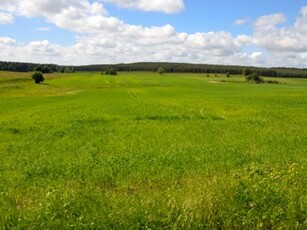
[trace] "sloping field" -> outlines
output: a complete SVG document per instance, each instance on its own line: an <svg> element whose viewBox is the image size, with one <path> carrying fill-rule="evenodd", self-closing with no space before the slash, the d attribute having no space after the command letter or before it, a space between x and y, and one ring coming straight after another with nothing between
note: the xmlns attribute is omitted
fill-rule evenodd
<svg viewBox="0 0 307 230"><path fill-rule="evenodd" d="M54 74L46 75L44 84L35 85L28 74L0 72L0 227L6 229L201 229L307 229L307 79L277 79L281 84L252 84L244 82L243 77L233 76L228 79L224 76L210 77L200 74L167 74L160 76L154 73L121 73L115 77L104 76L97 73Z"/></svg>

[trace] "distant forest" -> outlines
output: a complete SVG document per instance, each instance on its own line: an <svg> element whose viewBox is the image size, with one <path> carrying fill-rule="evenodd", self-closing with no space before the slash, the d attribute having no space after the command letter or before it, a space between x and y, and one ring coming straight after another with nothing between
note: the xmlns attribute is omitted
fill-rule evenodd
<svg viewBox="0 0 307 230"><path fill-rule="evenodd" d="M275 77L298 78L307 78L307 68L286 68L282 67L270 68L246 66L226 65L198 64L178 63L156 62L143 62L127 64L115 64L109 65L103 64L75 66L67 66L51 64L19 63L21 62L6 62L0 61L0 70L4 71L23 72L39 71L45 73L61 72L69 73L77 71L90 71L101 72L113 67L118 71L143 71L156 72L160 67L165 69L165 72L170 73L196 73L219 74L244 74L246 75L255 72L262 76Z"/></svg>

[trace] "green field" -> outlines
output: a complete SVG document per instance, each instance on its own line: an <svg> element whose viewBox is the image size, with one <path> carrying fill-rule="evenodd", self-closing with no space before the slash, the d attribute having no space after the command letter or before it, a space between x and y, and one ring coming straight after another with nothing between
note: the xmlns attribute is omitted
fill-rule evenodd
<svg viewBox="0 0 307 230"><path fill-rule="evenodd" d="M0 72L0 229L307 229L307 79L278 79L279 84L247 84L242 76L232 76L228 79L224 76L207 76L203 74L167 74L160 76L155 73L120 73L115 77L102 76L98 73L46 74L44 84L34 84L29 74Z"/></svg>

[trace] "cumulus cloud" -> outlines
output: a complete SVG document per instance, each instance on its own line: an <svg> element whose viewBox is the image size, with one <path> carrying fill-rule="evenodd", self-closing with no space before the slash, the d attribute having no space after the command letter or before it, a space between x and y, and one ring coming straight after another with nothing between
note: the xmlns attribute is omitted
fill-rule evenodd
<svg viewBox="0 0 307 230"><path fill-rule="evenodd" d="M22 62L27 61L27 62L46 63L56 63L55 61L58 57L61 62L66 55L65 53L71 52L66 48L62 46L48 43L48 40L38 41L33 41L26 44L16 42L14 39L6 37L2 39L0 36L0 43L2 60L9 61L18 61Z"/></svg>
<svg viewBox="0 0 307 230"><path fill-rule="evenodd" d="M260 57L261 57L262 53L263 52L253 52L250 56L251 58L256 59Z"/></svg>
<svg viewBox="0 0 307 230"><path fill-rule="evenodd" d="M221 57L239 51L240 47L240 42L235 42L231 34L226 32L214 32L190 34L184 33L178 33L174 27L170 25L147 27L126 24L122 21L114 17L109 16L101 3L95 2L91 3L86 0L70 0L66 1L56 0L41 0L21 1L15 0L15 5L16 13L28 17L42 17L59 27L64 28L78 32L82 32L83 35L77 36L76 42L73 46L65 47L53 46L46 41L28 43L24 48L25 52L31 53L26 60L33 57L35 52L37 57L44 52L51 56L55 47L67 54L59 55L53 61L57 63L88 63L117 62L148 61L185 61L189 60L193 61L202 62L204 58L215 55ZM171 1L175 4L177 1Z"/></svg>
<svg viewBox="0 0 307 230"><path fill-rule="evenodd" d="M0 10L3 10L11 12L16 10L15 7L16 0L2 0L0 6Z"/></svg>
<svg viewBox="0 0 307 230"><path fill-rule="evenodd" d="M215 55L220 56L226 56L233 53L237 51L239 51L240 45L239 43L235 43L234 39L230 33L226 32L210 32L206 33L198 33L189 35L187 39L186 46L191 48L195 51L200 50L206 50L211 52Z"/></svg>
<svg viewBox="0 0 307 230"><path fill-rule="evenodd" d="M162 12L170 14L173 13L177 13L185 9L183 0L102 0L105 2L112 3L117 5L121 7L128 8L137 9L145 11L151 11Z"/></svg>
<svg viewBox="0 0 307 230"><path fill-rule="evenodd" d="M0 37L0 45L12 45L16 44L16 40L13 39L9 37Z"/></svg>
<svg viewBox="0 0 307 230"><path fill-rule="evenodd" d="M284 23L286 20L286 19L285 15L281 14L271 14L273 15L268 15L260 17L255 23L255 28L258 29L271 29L275 27L278 24Z"/></svg>
<svg viewBox="0 0 307 230"><path fill-rule="evenodd" d="M242 46L247 46L253 44L253 41L252 37L244 34L241 34L237 36L234 40L235 43L239 46L244 47Z"/></svg>
<svg viewBox="0 0 307 230"><path fill-rule="evenodd" d="M2 0L0 8L8 13L24 17L41 17L61 28L62 28L79 32L96 32L100 30L109 30L119 26L123 23L115 17L108 17L107 12L103 5L96 1L92 3L87 0L30 0L26 1L20 0Z"/></svg>
<svg viewBox="0 0 307 230"><path fill-rule="evenodd" d="M263 49L268 53L266 59L270 66L289 66L306 67L307 57L307 6L304 6L301 10L299 15L293 25L287 26L283 24L286 20L285 15L281 14L276 14L264 16L260 17L254 24L254 32L252 36L252 43L259 48Z"/></svg>
<svg viewBox="0 0 307 230"><path fill-rule="evenodd" d="M0 12L0 24L12 24L14 21L14 17L13 15L8 13L4 13Z"/></svg>
<svg viewBox="0 0 307 230"><path fill-rule="evenodd" d="M302 33L307 33L307 6L304 6L301 10L301 17L299 17L295 23L294 28L296 30Z"/></svg>
<svg viewBox="0 0 307 230"><path fill-rule="evenodd" d="M255 44L264 49L268 51L276 53L289 52L289 53L294 52L298 53L307 52L307 15L307 7L304 7L301 11L301 15L297 19L297 20L293 26L284 26L280 28L276 26L285 22L285 16L281 14L277 14L260 17L255 24L253 39Z"/></svg>
<svg viewBox="0 0 307 230"><path fill-rule="evenodd" d="M88 57L88 59L83 61L87 63L103 63L126 62L149 61L164 61L195 62L209 62L213 63L217 61L224 62L225 57L234 53L239 52L243 44L237 41L230 33L224 32L216 32L189 34L176 32L175 28L170 25L164 25L166 26L156 27L126 26L123 32L118 34L120 36L114 36L114 34L96 34L96 36L86 35L78 36L76 44L72 48L77 53L79 57ZM211 61L213 57L217 58Z"/></svg>
<svg viewBox="0 0 307 230"><path fill-rule="evenodd" d="M276 65L305 66L307 59L307 14L307 6L302 8L299 16L292 26L282 26L286 19L284 14L276 14L263 16L256 20L253 26L254 32L250 35L242 34L235 36L226 31L189 33L178 32L172 25L152 26L130 25L119 19L109 15L102 2L109 2L123 7L139 9L149 11L159 11L167 13L178 12L184 8L183 1L170 1L166 0L162 3L158 0L154 1L136 0L107 0L103 1L75 0L30 0L26 1L18 0L3 0L0 9L7 15L22 17L39 17L58 27L72 31L76 37L75 44L68 46L53 44L46 40L30 42L26 44L16 42L13 38L1 37L0 42L2 60L37 62L48 62L60 64L81 64L104 63L134 62L143 61L167 61L249 65L276 66ZM14 54L18 53L18 58Z"/></svg>
<svg viewBox="0 0 307 230"><path fill-rule="evenodd" d="M238 19L234 21L234 25L239 26L245 25L249 23L249 19Z"/></svg>

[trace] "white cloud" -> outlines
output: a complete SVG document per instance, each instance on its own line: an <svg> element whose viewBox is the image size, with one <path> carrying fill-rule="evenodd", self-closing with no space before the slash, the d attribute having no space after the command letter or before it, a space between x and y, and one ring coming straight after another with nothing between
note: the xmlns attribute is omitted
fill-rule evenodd
<svg viewBox="0 0 307 230"><path fill-rule="evenodd" d="M54 63L57 58L61 61L63 61L63 57L70 52L67 48L59 45L51 44L46 40L29 42L28 44L17 43L14 39L10 38L0 38L0 43L2 60L5 61L33 62L38 63ZM8 44L2 46L3 42Z"/></svg>
<svg viewBox="0 0 307 230"><path fill-rule="evenodd" d="M239 26L245 25L249 23L249 19L238 19L234 21L234 25Z"/></svg>
<svg viewBox="0 0 307 230"><path fill-rule="evenodd" d="M236 46L241 46L241 47L253 44L253 40L251 36L248 36L244 34L241 34L237 36L234 40L234 42L238 45Z"/></svg>
<svg viewBox="0 0 307 230"><path fill-rule="evenodd" d="M3 0L0 9L7 14L20 17L42 17L48 22L64 29L70 30L77 35L75 44L68 46L53 44L46 40L30 42L26 44L18 43L13 38L0 37L1 55L2 60L56 63L60 64L77 64L110 63L148 61L166 61L208 63L271 66L306 66L307 58L307 12L307 6L302 8L299 16L292 26L282 26L287 18L282 14L277 14L262 16L254 22L254 31L252 35L242 34L235 36L226 31L189 33L180 33L171 25L167 25L147 27L139 25L130 25L115 17L110 16L102 3L97 1L91 2L87 0L31 0L25 1L19 0ZM107 0L122 7L167 12L165 13L177 12L183 9L183 1L142 1L133 1ZM47 28L37 28L42 31ZM144 5L140 3L149 3Z"/></svg>
<svg viewBox="0 0 307 230"><path fill-rule="evenodd" d="M120 27L122 23L121 21L113 17L108 17L106 11L101 3L95 2L91 3L86 0L65 0L67 1L59 0L34 0L28 1L14 0L18 2L17 7L17 11L19 15L30 17L41 17L45 18L48 22L52 23L61 28L62 28L79 32L95 32L103 30L110 30L110 28Z"/></svg>
<svg viewBox="0 0 307 230"><path fill-rule="evenodd" d="M102 0L105 2L112 3L117 5L121 7L128 8L137 9L145 11L152 11L168 13L168 14L173 13L177 13L181 11L185 8L183 0Z"/></svg>
<svg viewBox="0 0 307 230"><path fill-rule="evenodd" d="M8 37L0 37L0 45L12 45L16 44L16 40L13 39Z"/></svg>
<svg viewBox="0 0 307 230"><path fill-rule="evenodd" d="M11 12L16 10L15 7L16 0L1 0L0 9L1 10L3 10Z"/></svg>
<svg viewBox="0 0 307 230"><path fill-rule="evenodd" d="M253 35L253 40L256 45L268 51L276 53L289 52L289 53L294 52L298 53L307 52L307 25L307 7L304 7L301 12L301 16L297 18L296 23L292 26L278 28L277 25L285 22L285 16L280 14L271 15L262 17L257 20L255 24L255 31Z"/></svg>
<svg viewBox="0 0 307 230"><path fill-rule="evenodd" d="M302 33L307 33L307 6L304 6L301 10L301 17L299 17L295 23L294 27L295 29L296 30Z"/></svg>
<svg viewBox="0 0 307 230"><path fill-rule="evenodd" d="M251 58L256 59L260 57L261 57L262 53L263 52L253 52L250 56Z"/></svg>
<svg viewBox="0 0 307 230"><path fill-rule="evenodd" d="M239 43L235 44L234 39L230 33L226 32L209 32L207 33L198 33L189 35L187 39L186 46L191 48L195 51L193 52L200 51L207 51L212 52L213 55L222 56L226 56L235 52L239 51L240 45Z"/></svg>
<svg viewBox="0 0 307 230"><path fill-rule="evenodd" d="M259 48L265 50L267 54L266 60L268 64L265 65L276 66L289 66L306 67L307 57L307 6L304 6L301 10L300 14L293 25L283 26L283 24L286 20L285 16L281 14L277 14L260 17L256 22L254 26L254 32L252 36L252 43ZM260 58L264 59L261 54Z"/></svg>
<svg viewBox="0 0 307 230"><path fill-rule="evenodd" d="M33 0L29 1L21 1L19 5L19 13L29 16L43 16L51 20L55 17L63 15L67 15L71 18L79 18L83 16L84 19L88 16L102 15L106 15L107 13L102 4L97 2L90 3L89 1L85 0L64 0L66 1L60 0Z"/></svg>
<svg viewBox="0 0 307 230"><path fill-rule="evenodd" d="M281 14L271 14L273 15L268 15L260 17L255 23L255 28L258 29L268 29L266 30L273 28L278 24L284 23L286 20L286 19L285 15Z"/></svg>
<svg viewBox="0 0 307 230"><path fill-rule="evenodd" d="M54 57L54 62L59 63L68 63L72 64L81 63L121 62L144 61L191 61L202 62L208 59L209 56L224 57L240 50L240 42L234 40L231 34L226 32L214 32L190 34L184 33L178 33L173 26L169 25L150 27L146 27L126 24L115 17L110 17L104 9L102 4L95 2L90 4L87 0L82 0L75 4L76 0L65 1L55 0L34 0L30 1L23 1L16 5L17 13L29 17L43 17L59 27L69 29L78 32L88 32L88 34L78 36L75 45L68 47L63 47L55 46L65 53ZM50 44L46 41L30 43L24 47L25 52L31 53L27 59L42 55L44 51L45 53L52 56L54 46Z"/></svg>
<svg viewBox="0 0 307 230"><path fill-rule="evenodd" d="M0 24L12 24L14 21L14 16L12 14L8 13L4 13L0 12Z"/></svg>
<svg viewBox="0 0 307 230"><path fill-rule="evenodd" d="M112 17L108 17L107 12L102 4L96 1L91 3L87 0L29 0L25 1L21 0L4 0L3 6L2 4L0 8L1 9L8 12L13 13L18 16L29 17L40 17L45 18L48 22L52 23L61 28L81 32L96 32L100 30L108 30L112 27L121 25L123 23L116 18Z"/></svg>

